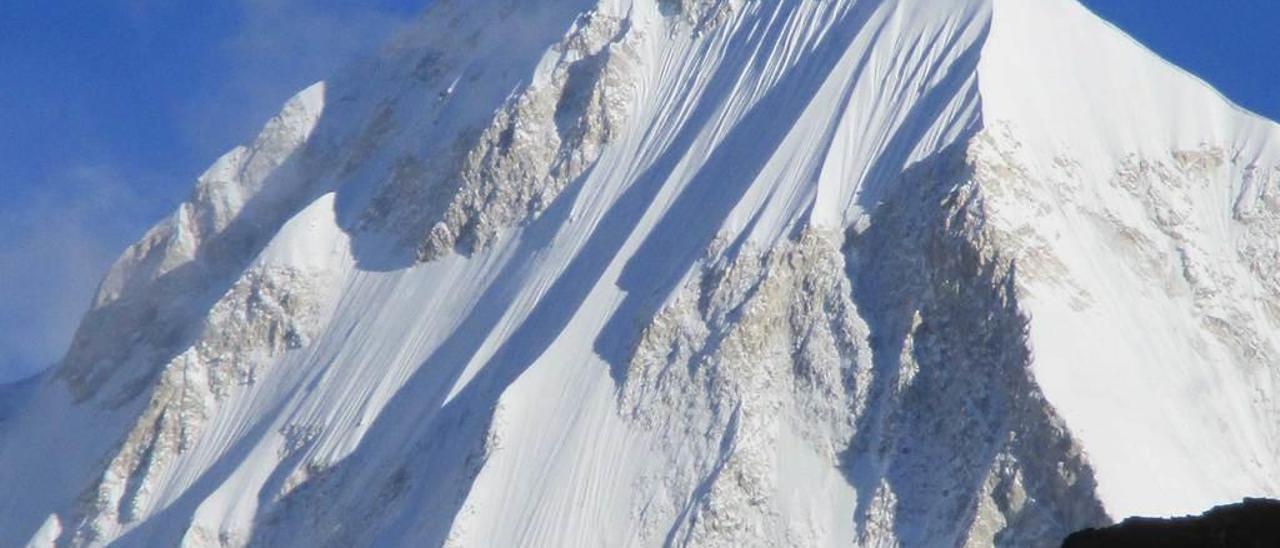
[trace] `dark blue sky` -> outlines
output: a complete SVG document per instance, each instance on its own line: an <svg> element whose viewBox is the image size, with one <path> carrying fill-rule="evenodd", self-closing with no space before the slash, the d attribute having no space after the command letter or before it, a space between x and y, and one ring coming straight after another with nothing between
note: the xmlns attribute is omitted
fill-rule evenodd
<svg viewBox="0 0 1280 548"><path fill-rule="evenodd" d="M1206 80L1239 105L1275 120L1280 120L1280 22L1280 0L1081 0L1094 11L1118 26L1162 56Z"/></svg>
<svg viewBox="0 0 1280 548"><path fill-rule="evenodd" d="M195 177L222 152L247 139L295 91L333 71L336 66L378 42L377 37L410 20L428 0L227 0L197 3L150 0L16 0L0 8L0 383L58 359L105 266L130 242L185 197ZM1280 119L1280 49L1275 46L1280 24L1280 3L1275 0L1084 0L1087 5L1165 57L1201 76L1243 107Z"/></svg>

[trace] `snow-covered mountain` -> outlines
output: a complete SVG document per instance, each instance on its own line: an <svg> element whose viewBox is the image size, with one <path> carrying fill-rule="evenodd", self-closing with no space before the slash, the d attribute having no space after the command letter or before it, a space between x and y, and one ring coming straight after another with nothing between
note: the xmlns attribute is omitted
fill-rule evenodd
<svg viewBox="0 0 1280 548"><path fill-rule="evenodd" d="M245 546L1055 545L1070 531L1132 514L1180 514L1241 498L1280 494L1280 128L1235 107L1202 82L1164 62L1071 0L437 0L412 31L393 39L378 57L298 93L251 143L227 153L201 176L189 200L124 254L110 271L61 366L37 382L0 390L13 409L0 415L0 545Z"/></svg>

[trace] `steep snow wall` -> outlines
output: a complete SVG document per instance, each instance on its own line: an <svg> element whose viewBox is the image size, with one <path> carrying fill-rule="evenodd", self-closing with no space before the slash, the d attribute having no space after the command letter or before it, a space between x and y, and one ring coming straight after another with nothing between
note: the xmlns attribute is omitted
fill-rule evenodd
<svg viewBox="0 0 1280 548"><path fill-rule="evenodd" d="M1130 513L1174 514L1245 494L1276 494L1277 412L1280 192L1275 125L1238 110L1197 80L1162 62L1070 0L787 1L709 0L436 1L416 29L391 41L380 55L296 96L251 144L227 154L200 178L192 198L129 250L111 270L61 367L34 387L11 389L23 407L0 418L0 543L228 546L261 545L1056 545L1066 532Z"/></svg>
<svg viewBox="0 0 1280 548"><path fill-rule="evenodd" d="M1114 515L1195 513L1217 504L1280 491L1280 475L1273 464L1280 453L1280 347L1277 280L1280 239L1262 233L1277 228L1280 169L1280 131L1275 124L1237 108L1200 81L1153 55L1072 1L1006 2L996 3L993 28L979 68L986 132L973 147L1003 251L1019 261L1024 308L1031 318L1036 379L1086 449L1097 472L1100 497Z"/></svg>

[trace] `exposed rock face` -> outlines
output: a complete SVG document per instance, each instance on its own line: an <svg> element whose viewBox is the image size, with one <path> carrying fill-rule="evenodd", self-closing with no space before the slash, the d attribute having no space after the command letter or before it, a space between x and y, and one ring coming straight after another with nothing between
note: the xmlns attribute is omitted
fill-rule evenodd
<svg viewBox="0 0 1280 548"><path fill-rule="evenodd" d="M1081 450L1034 383L1025 314L1017 307L1016 262L1000 257L998 243L1011 239L987 225L984 184L998 185L978 146L946 153L909 171L868 223L843 235L810 230L763 253L748 245L735 249L721 241L711 248L701 270L645 330L634 353L620 397L623 413L663 439L672 455L700 455L692 469L669 462L656 499L671 498L664 504L648 501L640 515L657 523L676 523L670 530L650 532L654 537L689 545L808 544L820 533L797 528L776 507L781 477L778 447L789 430L820 460L841 468L862 492L854 517L859 544L1051 545L1075 527L1107 520L1095 494L1093 474Z"/></svg>
<svg viewBox="0 0 1280 548"><path fill-rule="evenodd" d="M436 0L422 22L371 59L291 100L255 141L224 156L200 178L191 199L126 252L107 277L60 369L32 385L0 390L0 545L374 546L1045 546L1135 508L1167 513L1210 500L1280 492L1280 281L1280 127L1234 109L1201 83L1156 60L1071 0L556 0Z"/></svg>
<svg viewBox="0 0 1280 548"><path fill-rule="evenodd" d="M1093 473L1082 452L1034 381L1026 315L1019 305L1019 262L1003 255L1002 236L988 221L987 188L974 147L946 152L907 171L889 198L874 213L868 229L851 235L850 260L861 310L868 310L875 356L873 409L859 425L860 434L848 452L853 480L874 487L859 509L860 541L874 545L895 539L906 544L1041 545L1082 523L1095 523L1107 519L1096 494Z"/></svg>
<svg viewBox="0 0 1280 548"><path fill-rule="evenodd" d="M677 17L683 22L692 26L696 31L700 32L708 30L725 23L743 1L754 1L752 0L659 0L659 5L665 12Z"/></svg>
<svg viewBox="0 0 1280 548"><path fill-rule="evenodd" d="M1026 297L1036 301L1055 300L1084 315L1109 314L1122 307L1115 288L1108 293L1087 282L1089 265L1069 251L1063 241L1123 250L1124 266L1112 275L1130 277L1122 294L1180 303L1163 315L1186 336L1170 338L1188 363L1232 363L1233 396L1221 396L1220 416L1242 415L1267 425L1280 416L1273 399L1280 390L1280 378L1272 366L1280 361L1276 339L1269 333L1275 299L1273 276L1261 276L1257 266L1274 253L1275 240L1254 238L1256 227L1268 225L1272 215L1259 199L1262 194L1257 165L1230 157L1228 146L1205 142L1194 149L1174 148L1163 151L1118 154L1115 163L1087 169L1077 157L1058 155L1050 171L1030 167L1011 131L997 125L977 136L968 156L986 198L991 245L1017 262L1016 282ZM1269 455L1280 451L1280 441L1271 433L1253 439L1248 450ZM1214 373L1196 366L1173 364L1196 371L1194 385L1212 386ZM1158 368L1146 370L1133 380L1140 386L1166 378ZM1067 334L1053 335L1042 329L1043 340L1059 339L1043 353L1052 352ZM1228 431L1238 426L1215 419L1212 431ZM1152 320L1138 312L1139 325L1126 328L1138 331ZM1098 176L1104 183L1093 189L1081 181ZM1054 320L1048 312L1038 318L1046 326ZM1236 402L1251 401L1241 409Z"/></svg>
<svg viewBox="0 0 1280 548"><path fill-rule="evenodd" d="M201 435L207 419L230 393L255 381L262 367L267 367L285 351L298 349L310 343L321 318L323 301L313 273L270 267L251 270L214 305L195 344L163 367L144 409L97 483L83 495L82 524L76 531L76 542L90 543L143 516L149 503L153 484L161 477L179 454L190 449Z"/></svg>
<svg viewBox="0 0 1280 548"><path fill-rule="evenodd" d="M595 11L583 16L572 31L548 53L556 57L546 76L533 82L507 101L478 136L466 132L458 138L451 154L424 160L410 155L400 158L389 183L366 215L367 222L409 232L407 243L416 247L419 261L430 261L456 249L467 254L488 246L502 229L523 223L541 213L569 183L583 174L597 160L604 146L619 134L633 101L634 85L627 77L635 72L636 51L644 37L627 21Z"/></svg>
<svg viewBox="0 0 1280 548"><path fill-rule="evenodd" d="M871 366L866 327L857 313L836 234L811 231L765 252L748 246L731 255L722 241L711 249L703 265L669 307L659 313L641 337L627 372L620 403L623 413L657 435L674 459L663 467L666 481L656 499L641 511L641 519L671 525L669 530L651 532L651 541L703 546L730 546L763 541L802 544L813 536L807 531L791 531L774 500L782 431L797 432L802 448L830 466L837 466L841 450L847 446L865 403Z"/></svg>
<svg viewBox="0 0 1280 548"><path fill-rule="evenodd" d="M221 284L231 284L270 238L263 228L279 228L306 198L308 156L304 148L323 111L325 86L318 83L291 99L251 145L234 149L221 158L199 178L192 195L171 217L161 222L121 256L109 271L57 374L67 380L78 400L85 400L102 391L118 390L110 396L117 404L135 397L157 376L156 361L162 363L192 335L186 326L204 319L192 316ZM137 369L118 365L132 362L151 363L139 378L119 379L116 372Z"/></svg>

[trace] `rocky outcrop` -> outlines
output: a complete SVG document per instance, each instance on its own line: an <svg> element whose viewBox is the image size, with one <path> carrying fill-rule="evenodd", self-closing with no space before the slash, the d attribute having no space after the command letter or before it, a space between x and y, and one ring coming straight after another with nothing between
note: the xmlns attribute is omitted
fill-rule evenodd
<svg viewBox="0 0 1280 548"><path fill-rule="evenodd" d="M1017 546L1041 545L1058 533L1107 520L1096 494L1093 473L1080 447L1041 393L1031 372L1032 354L1027 340L1028 320L1019 303L1019 264L1006 256L988 219L985 190L970 148L948 150L909 169L873 213L867 229L851 233L848 254L860 310L868 311L875 365L870 409L859 423L858 434L845 456L851 480L860 491L857 515L860 542L872 545L894 542L910 545L959 544Z"/></svg>
<svg viewBox="0 0 1280 548"><path fill-rule="evenodd" d="M1265 499L1246 499L1240 503L1218 506L1199 516L1178 517L1165 519L1155 518L1131 517L1114 526L1103 528L1092 528L1074 532L1063 541L1062 548L1098 548L1120 546L1134 547L1189 548L1217 548L1280 545L1280 501Z"/></svg>
<svg viewBox="0 0 1280 548"><path fill-rule="evenodd" d="M306 346L319 325L323 308L315 274L287 268L261 267L247 273L213 307L195 344L164 366L137 421L119 445L98 482L84 494L80 507L81 523L74 533L78 543L95 541L144 515L149 504L152 487L179 455L189 449L200 436L206 420L237 387L252 383L262 368L270 365L284 352Z"/></svg>
<svg viewBox="0 0 1280 548"><path fill-rule="evenodd" d="M712 29L725 23L739 7L738 5L744 0L660 0L659 5L663 12L677 18L684 23L690 25L697 33Z"/></svg>
<svg viewBox="0 0 1280 548"><path fill-rule="evenodd" d="M646 328L631 360L620 399L621 412L668 444L669 454L699 457L662 469L670 476L652 487L666 504L647 503L642 515L670 529L655 528L655 538L690 546L811 544L823 534L781 514L775 507L785 432L805 441L818 461L843 469L857 496L853 519L858 544L1047 546L1074 528L1107 521L1094 489L1094 476L1081 449L1039 390L1032 374L1027 319L1018 304L1017 264L1001 256L998 242L1007 239L987 225L983 188L965 148L913 166L866 222L842 235L812 230L767 252L716 244L699 271Z"/></svg>
<svg viewBox="0 0 1280 548"><path fill-rule="evenodd" d="M534 218L546 208L566 186L587 171L625 123L635 92L630 76L635 70L635 51L643 37L627 20L593 11L583 16L574 28L551 52L555 64L500 107L486 128L459 136L451 151L440 158L422 159L412 155L399 158L389 181L365 215L366 225L385 227L406 234L406 244L416 249L418 260L427 262L456 249L466 254L487 247L501 230Z"/></svg>
<svg viewBox="0 0 1280 548"><path fill-rule="evenodd" d="M687 285L645 330L630 361L620 400L621 412L662 439L666 455L698 455L694 460L677 459L664 468L659 504L649 503L640 518L662 524L651 541L697 546L723 546L769 542L793 544L812 538L813 532L791 530L793 524L780 513L773 500L781 431L795 432L819 461L834 467L865 404L870 355L866 328L851 300L852 290L844 273L838 234L813 231L766 251L749 247L731 253L719 242Z"/></svg>
<svg viewBox="0 0 1280 548"><path fill-rule="evenodd" d="M86 400L105 390L114 406L130 401L158 374L157 366L179 351L191 334L182 327L199 321L212 291L217 298L220 284L231 284L271 237L262 228L281 226L305 201L307 142L323 111L325 86L319 83L296 95L264 128L252 145L236 148L222 157L199 178L191 197L123 254L109 271L56 374L70 385L78 400Z"/></svg>
<svg viewBox="0 0 1280 548"><path fill-rule="evenodd" d="M643 2L436 0L422 25L346 75L294 99L253 144L232 151L203 176L191 198L123 257L107 279L64 364L16 412L0 412L0 542L195 546L306 545L1048 546L1080 527L1105 525L1118 504L1165 506L1137 487L1160 485L1180 504L1222 493L1275 490L1277 313L1277 129L1247 117L1128 43L1069 0L828 1L668 0ZM1156 464L1128 452L1130 436L1165 450ZM1100 84L1135 73L1133 99ZM1104 41L1118 59L1070 55ZM1202 100L1209 115L1178 110Z"/></svg>

